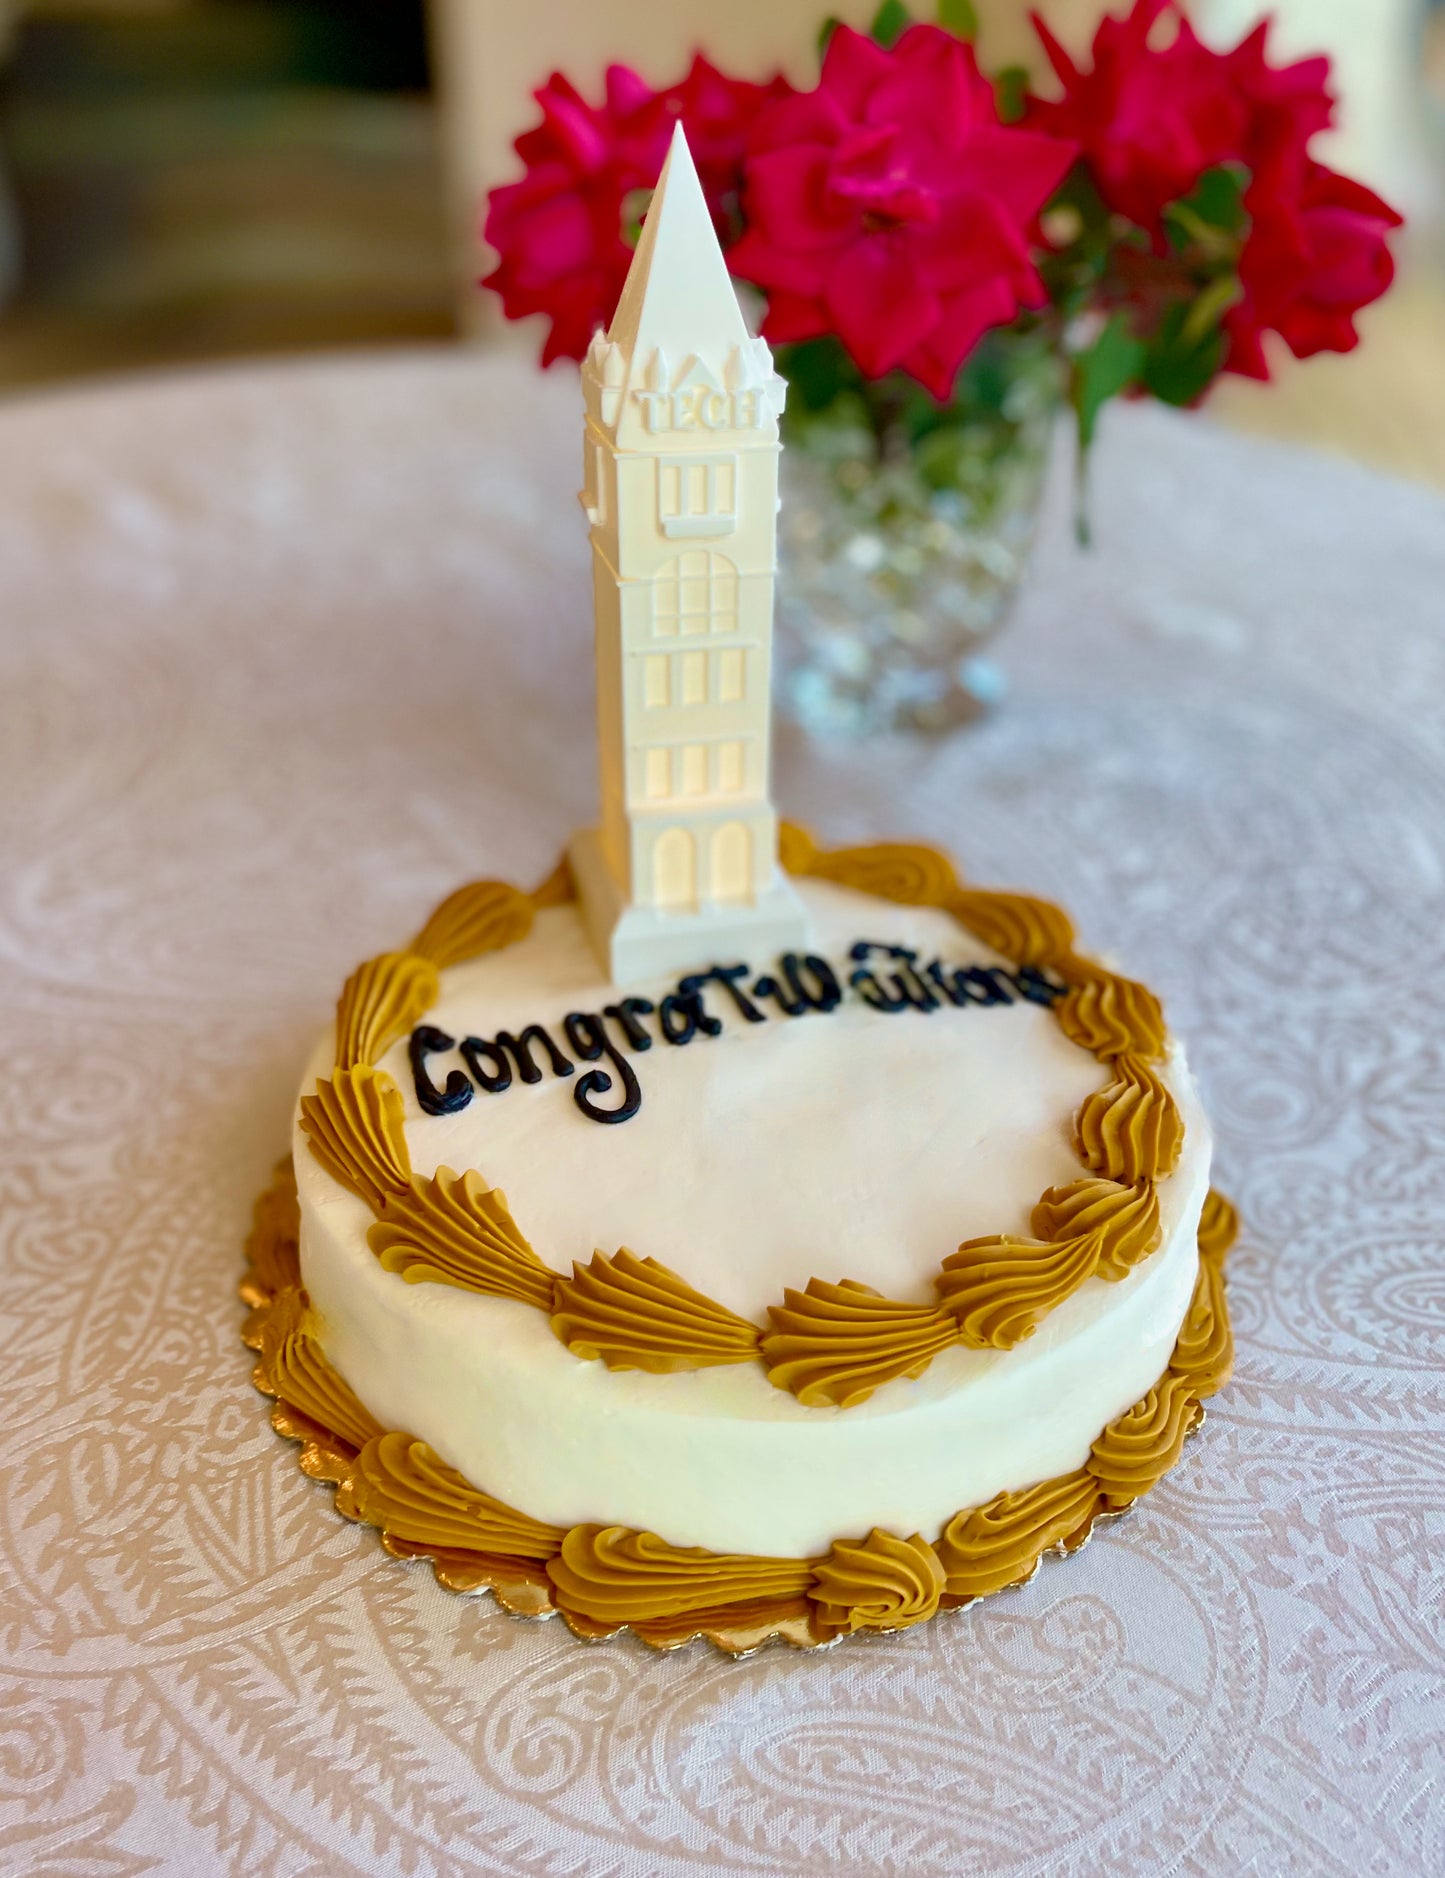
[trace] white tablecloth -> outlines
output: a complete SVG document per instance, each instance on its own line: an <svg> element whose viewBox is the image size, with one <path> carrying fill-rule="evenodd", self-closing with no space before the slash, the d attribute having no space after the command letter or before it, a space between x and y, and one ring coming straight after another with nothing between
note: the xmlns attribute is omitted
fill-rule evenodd
<svg viewBox="0 0 1445 1878"><path fill-rule="evenodd" d="M593 805L590 631L574 384L498 360L429 354L205 373L32 398L0 409L0 979L6 1008L1 1113L0 1869L29 1874L547 1874L549 1878L1018 1874L1424 1873L1445 1871L1445 1260L1445 506L1437 496L1151 412L1113 413L1097 470L1097 553L1076 554L1058 503L1007 655L1016 691L995 722L944 744L836 750L782 736L777 787L784 810L836 841L901 832L947 844L976 879L1051 893L1166 997L1219 1123L1219 1177L1248 1222L1230 1266L1239 1370L1178 1470L1127 1519L1023 1590L896 1637L731 1663L700 1645L663 1657L630 1640L598 1648L438 1590L427 1567L392 1562L303 1478L249 1386L234 1288L250 1203L281 1149L301 1061L353 962L398 941L445 889L482 873L535 880Z"/></svg>

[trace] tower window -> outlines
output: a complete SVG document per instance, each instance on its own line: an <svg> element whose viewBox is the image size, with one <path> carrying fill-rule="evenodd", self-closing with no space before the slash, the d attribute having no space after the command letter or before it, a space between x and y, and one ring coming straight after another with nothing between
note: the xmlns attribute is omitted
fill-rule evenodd
<svg viewBox="0 0 1445 1878"><path fill-rule="evenodd" d="M743 789L745 776L744 747L741 741L731 740L717 745L717 788L722 793L740 793Z"/></svg>
<svg viewBox="0 0 1445 1878"><path fill-rule="evenodd" d="M665 655L649 655L644 661L644 702L647 708L665 707L669 702L669 661Z"/></svg>
<svg viewBox="0 0 1445 1878"><path fill-rule="evenodd" d="M708 630L710 619L708 582L705 574L695 577L683 577L680 587L680 616L683 632Z"/></svg>
<svg viewBox="0 0 1445 1878"><path fill-rule="evenodd" d="M732 703L741 701L745 694L745 654L740 648L730 648L716 654L717 670L717 696L720 703Z"/></svg>
<svg viewBox="0 0 1445 1878"><path fill-rule="evenodd" d="M645 763L645 790L648 798L654 800L666 799L671 793L671 751L665 747L647 749Z"/></svg>
<svg viewBox="0 0 1445 1878"><path fill-rule="evenodd" d="M681 773L680 792L685 795L700 795L705 793L707 788L707 746L703 744L689 744L681 748Z"/></svg>
<svg viewBox="0 0 1445 1878"><path fill-rule="evenodd" d="M658 511L663 532L670 537L719 535L733 532L737 525L737 458L733 455L691 455L660 458L658 462Z"/></svg>
<svg viewBox="0 0 1445 1878"><path fill-rule="evenodd" d="M701 550L691 550L670 559L657 570L652 582L653 631L659 636L734 632L737 628L737 570L728 558Z"/></svg>
<svg viewBox="0 0 1445 1878"><path fill-rule="evenodd" d="M696 705L706 702L707 655L700 651L680 654L681 678L681 704L686 705Z"/></svg>
<svg viewBox="0 0 1445 1878"><path fill-rule="evenodd" d="M736 631L738 606L737 573L733 565L720 556L711 556L711 583L710 624L713 631Z"/></svg>

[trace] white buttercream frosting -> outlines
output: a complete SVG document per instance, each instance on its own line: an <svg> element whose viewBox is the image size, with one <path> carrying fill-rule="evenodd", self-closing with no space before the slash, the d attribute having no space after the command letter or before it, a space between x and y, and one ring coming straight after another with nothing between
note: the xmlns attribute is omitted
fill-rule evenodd
<svg viewBox="0 0 1445 1878"><path fill-rule="evenodd" d="M1178 1049L1164 1072L1185 1119L1184 1159L1160 1189L1162 1248L1120 1283L1091 1279L1013 1352L946 1350L918 1381L898 1380L849 1410L805 1408L752 1364L669 1376L610 1370L571 1356L532 1307L386 1273L368 1248L369 1209L326 1175L297 1134L303 1272L328 1356L382 1423L418 1435L477 1485L534 1516L561 1525L593 1521L652 1530L674 1543L774 1555L813 1555L872 1526L933 1537L956 1510L1080 1465L1101 1427L1148 1390L1166 1366L1195 1281L1197 1223L1208 1183L1210 1132ZM933 1300L933 1274L962 1238L1025 1229L1039 1193L1082 1173L1069 1141L1074 1110L1108 1078L1100 1064L1068 1042L1044 1008L1027 1003L880 1014L853 997L831 1013L745 1024L719 986L708 987L708 1008L725 1021L722 1034L634 1055L643 1107L620 1127L588 1121L552 1071L441 1118L420 1112L402 1044L382 1061L403 1090L414 1169L474 1168L505 1193L520 1229L554 1269L621 1246L668 1264L700 1290L761 1324L787 1285L852 1277L898 1299ZM457 1038L544 1023L562 1045L562 1015L612 1003L573 908L544 911L525 941L444 975L442 997L426 1020ZM860 938L907 944L956 966L995 960L941 912L899 907L822 882L802 882L818 951L845 977L849 944ZM329 1038L314 1057L305 1088L332 1066ZM439 1083L456 1057L433 1059ZM671 986L628 987L655 999Z"/></svg>

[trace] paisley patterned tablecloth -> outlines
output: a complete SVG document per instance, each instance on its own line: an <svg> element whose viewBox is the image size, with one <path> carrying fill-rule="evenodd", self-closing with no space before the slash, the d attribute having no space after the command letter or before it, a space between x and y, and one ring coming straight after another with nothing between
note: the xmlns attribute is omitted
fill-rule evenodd
<svg viewBox="0 0 1445 1878"><path fill-rule="evenodd" d="M592 805L591 654L574 386L507 362L435 353L209 373L38 397L0 409L0 976L6 1013L0 1103L0 1464L0 1871L102 1878L136 1874L546 1874L548 1878L936 1874L1427 1874L1445 1861L1445 506L1437 496L1148 411L1114 415L1097 469L1095 555L1072 549L1061 488L1008 655L1015 696L994 723L945 744L850 752L780 738L780 801L833 840L911 833L952 847L974 878L1049 892L1165 996L1218 1120L1220 1183L1240 1200L1247 1230L1230 1263L1239 1369L1177 1471L1129 1517L1022 1590L899 1636L731 1663L700 1645L663 1657L630 1640L598 1648L438 1590L427 1567L390 1561L301 1474L250 1388L234 1290L250 1203L283 1145L296 1077L350 965L396 941L446 888L480 873L534 880Z"/></svg>

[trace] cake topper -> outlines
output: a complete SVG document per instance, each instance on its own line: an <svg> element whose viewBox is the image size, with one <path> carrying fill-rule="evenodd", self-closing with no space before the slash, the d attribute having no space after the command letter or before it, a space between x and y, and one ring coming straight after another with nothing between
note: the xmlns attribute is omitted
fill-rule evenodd
<svg viewBox="0 0 1445 1878"><path fill-rule="evenodd" d="M677 126L610 329L595 335L582 371L586 410L582 504L589 521L593 560L601 826L576 835L569 853L589 932L611 983L638 982L727 954L756 955L802 947L808 931L803 905L777 864L777 818L769 793L769 739L780 412L786 392L765 342L747 332L681 124Z"/></svg>

